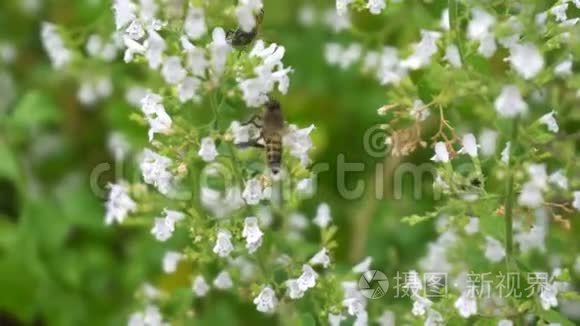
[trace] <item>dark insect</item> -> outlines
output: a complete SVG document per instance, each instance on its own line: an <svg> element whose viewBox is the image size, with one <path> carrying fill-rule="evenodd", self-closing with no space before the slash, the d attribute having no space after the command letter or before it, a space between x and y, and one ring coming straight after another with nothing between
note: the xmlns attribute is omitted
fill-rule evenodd
<svg viewBox="0 0 580 326"><path fill-rule="evenodd" d="M242 147L255 147L265 149L268 164L274 176L280 172L282 159L282 142L284 130L284 119L281 107L278 101L271 99L265 104L265 109L261 117L257 115L253 117L245 125L252 124L261 130L260 134L256 139L246 143L238 143L237 146ZM261 119L261 124L257 121Z"/></svg>
<svg viewBox="0 0 580 326"><path fill-rule="evenodd" d="M257 35L263 18L264 12L262 9L261 11L256 17L256 26L249 32L244 31L240 26L234 30L229 30L226 35L228 41L232 46L237 47L245 46L251 44Z"/></svg>

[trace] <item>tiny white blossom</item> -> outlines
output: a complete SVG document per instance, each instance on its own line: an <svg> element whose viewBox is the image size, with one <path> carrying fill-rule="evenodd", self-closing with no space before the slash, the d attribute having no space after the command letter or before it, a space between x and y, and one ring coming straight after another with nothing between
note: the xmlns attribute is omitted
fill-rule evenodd
<svg viewBox="0 0 580 326"><path fill-rule="evenodd" d="M210 61L215 77L221 76L224 70L227 57L231 50L231 46L227 43L225 31L220 27L216 27L212 33L212 42L208 45L211 53L211 59Z"/></svg>
<svg viewBox="0 0 580 326"><path fill-rule="evenodd" d="M243 198L248 205L255 205L259 203L264 197L262 185L258 178L255 178L248 180L242 194Z"/></svg>
<svg viewBox="0 0 580 326"><path fill-rule="evenodd" d="M445 142L437 142L435 145L435 155L430 159L435 162L440 162L444 163L449 162L450 156L449 158L449 153Z"/></svg>
<svg viewBox="0 0 580 326"><path fill-rule="evenodd" d="M573 194L574 198L572 204L573 207L578 211L580 211L580 191L575 191Z"/></svg>
<svg viewBox="0 0 580 326"><path fill-rule="evenodd" d="M502 88L501 94L496 98L494 103L496 111L503 117L508 118L513 118L518 115L522 115L526 113L528 109L527 103L523 100L520 92L516 85L507 85Z"/></svg>
<svg viewBox="0 0 580 326"><path fill-rule="evenodd" d="M313 269L310 265L306 264L301 268L303 272L297 280L297 284L299 289L304 292L309 289L314 287L315 286L318 275Z"/></svg>
<svg viewBox="0 0 580 326"><path fill-rule="evenodd" d="M350 17L349 17L348 13L341 15L334 9L326 9L323 14L323 20L324 24L330 28L334 33L338 33L351 27Z"/></svg>
<svg viewBox="0 0 580 326"><path fill-rule="evenodd" d="M432 306L433 302L427 298L423 297L420 296L416 294L412 296L413 301L412 314L416 316L423 316L431 306Z"/></svg>
<svg viewBox="0 0 580 326"><path fill-rule="evenodd" d="M565 2L561 4L556 6L555 6L550 9L550 13L555 16L556 21L561 22L568 20L566 12L568 8L568 4L569 3Z"/></svg>
<svg viewBox="0 0 580 326"><path fill-rule="evenodd" d="M495 239L490 236L486 236L486 242L485 257L490 261L494 263L496 263L500 261L504 258L506 254L505 250L503 246L499 241Z"/></svg>
<svg viewBox="0 0 580 326"><path fill-rule="evenodd" d="M557 284L553 283L546 284L541 284L539 293L540 301L541 305L544 310L548 310L554 307L558 307L558 301L557 297L559 290Z"/></svg>
<svg viewBox="0 0 580 326"><path fill-rule="evenodd" d="M538 48L533 43L525 43L523 44L516 44L511 47L509 60L513 69L521 76L525 79L530 79L536 76L544 67L544 59Z"/></svg>
<svg viewBox="0 0 580 326"><path fill-rule="evenodd" d="M194 293L197 297L203 297L209 292L210 288L206 281L202 275L198 275L194 280L192 284L192 289Z"/></svg>
<svg viewBox="0 0 580 326"><path fill-rule="evenodd" d="M347 317L341 314L335 314L329 313L328 316L328 322L330 326L340 326L340 323L345 320L347 319Z"/></svg>
<svg viewBox="0 0 580 326"><path fill-rule="evenodd" d="M153 29L148 29L148 38L146 42L146 47L145 56L149 64L149 68L156 70L162 64L163 58L163 54L167 46L165 40Z"/></svg>
<svg viewBox="0 0 580 326"><path fill-rule="evenodd" d="M520 205L532 208L537 208L541 206L544 201L542 193L542 189L536 185L533 181L525 183L522 187L520 194L518 198L518 202Z"/></svg>
<svg viewBox="0 0 580 326"><path fill-rule="evenodd" d="M158 154L148 149L145 149L140 156L140 167L143 177L145 183L153 185L164 195L168 195L172 189L173 176L169 171L172 161L166 157Z"/></svg>
<svg viewBox="0 0 580 326"><path fill-rule="evenodd" d="M373 258L369 256L367 257L352 268L352 271L355 273L365 273L369 271L371 263L372 263Z"/></svg>
<svg viewBox="0 0 580 326"><path fill-rule="evenodd" d="M260 229L258 223L258 219L255 217L247 217L244 221L244 226L242 232L242 237L246 239L246 247L249 251L251 253L255 252L258 249L262 242L263 233Z"/></svg>
<svg viewBox="0 0 580 326"><path fill-rule="evenodd" d="M273 289L267 285L261 290L258 296L254 298L253 302L256 306L257 310L264 313L273 313L276 308L278 301L275 293Z"/></svg>
<svg viewBox="0 0 580 326"><path fill-rule="evenodd" d="M252 31L256 25L256 19L255 15L259 13L263 6L262 0L242 0L238 2L238 6L236 7L235 12L239 25L243 31L248 32Z"/></svg>
<svg viewBox="0 0 580 326"><path fill-rule="evenodd" d="M185 77L182 81L178 86L178 95L181 102L184 103L190 100L192 100L197 103L201 102L201 97L197 94L199 89L201 85L201 81L197 78L193 77Z"/></svg>
<svg viewBox="0 0 580 326"><path fill-rule="evenodd" d="M233 284L232 280L229 273L226 271L221 271L213 281L213 285L217 288L223 290L229 289L232 288Z"/></svg>
<svg viewBox="0 0 580 326"><path fill-rule="evenodd" d="M477 303L476 299L471 291L464 291L460 297L455 301L454 305L455 307L463 318L468 318L473 315L477 314Z"/></svg>
<svg viewBox="0 0 580 326"><path fill-rule="evenodd" d="M476 157L478 156L478 147L476 139L474 135L470 133L463 136L462 140L462 144L463 146L459 151L458 153L463 153L475 158Z"/></svg>
<svg viewBox="0 0 580 326"><path fill-rule="evenodd" d="M232 235L228 230L222 229L218 231L215 245L213 249L214 253L221 257L227 257L234 249L233 245L231 241Z"/></svg>
<svg viewBox="0 0 580 326"><path fill-rule="evenodd" d="M41 28L41 38L42 44L48 55L54 68L58 69L63 67L69 64L72 60L72 52L66 47L62 38L57 29L56 25L50 23L44 22Z"/></svg>
<svg viewBox="0 0 580 326"><path fill-rule="evenodd" d="M176 56L169 56L164 59L162 68L161 73L167 83L173 85L177 85L185 78L187 73L185 69L182 67L180 58Z"/></svg>
<svg viewBox="0 0 580 326"><path fill-rule="evenodd" d="M193 40L197 40L201 38L207 31L207 27L206 26L204 13L202 8L194 7L189 7L186 18L184 22L184 30L186 35Z"/></svg>
<svg viewBox="0 0 580 326"><path fill-rule="evenodd" d="M205 77L207 68L209 67L209 63L206 57L206 53L205 49L200 48L193 45L186 37L182 36L180 39L181 45L186 56L186 67L194 76L199 77Z"/></svg>
<svg viewBox="0 0 580 326"><path fill-rule="evenodd" d="M138 312L131 314L128 322L128 326L162 326L167 324L163 322L163 317L160 312L157 306L152 305L148 305L143 312Z"/></svg>
<svg viewBox="0 0 580 326"><path fill-rule="evenodd" d="M408 69L415 70L430 64L431 58L438 50L436 42L438 41L441 36L441 33L433 31L425 30L421 30L421 39L418 43L414 45L414 50L413 54L401 62L401 66Z"/></svg>
<svg viewBox="0 0 580 326"><path fill-rule="evenodd" d="M348 5L354 0L336 0L336 10L339 15L344 15L346 14L348 10Z"/></svg>
<svg viewBox="0 0 580 326"><path fill-rule="evenodd" d="M317 14L314 7L311 5L307 4L302 6L299 10L298 15L298 21L301 25L305 27L309 27L313 26L316 22L317 18Z"/></svg>
<svg viewBox="0 0 580 326"><path fill-rule="evenodd" d="M464 229L467 234L472 235L478 232L479 232L479 226L480 222L479 218L475 217L470 217L469 220L468 224L465 225Z"/></svg>
<svg viewBox="0 0 580 326"><path fill-rule="evenodd" d="M214 161L218 154L213 138L209 137L204 137L201 141L201 146L199 152L198 150L198 155L206 162L210 162Z"/></svg>
<svg viewBox="0 0 580 326"><path fill-rule="evenodd" d="M488 129L483 129L479 136L479 141L481 148L481 154L485 156L490 156L495 154L496 150L498 133L495 131Z"/></svg>
<svg viewBox="0 0 580 326"><path fill-rule="evenodd" d="M437 311L433 309L429 309L425 322L424 326L436 326L445 325L444 320L442 314Z"/></svg>
<svg viewBox="0 0 580 326"><path fill-rule="evenodd" d="M569 182L568 184L568 179L565 174L565 173L561 168L553 173L549 176L548 181L552 184L557 186L563 190L568 190Z"/></svg>
<svg viewBox="0 0 580 326"><path fill-rule="evenodd" d="M371 14L376 15L380 14L386 7L386 3L385 0L368 0L367 7L369 10Z"/></svg>
<svg viewBox="0 0 580 326"><path fill-rule="evenodd" d="M522 254L524 254L536 249L541 252L545 252L546 250L545 243L546 231L544 227L538 225L534 225L528 230L521 230L517 232L514 236L514 240L518 245Z"/></svg>
<svg viewBox="0 0 580 326"><path fill-rule="evenodd" d="M290 125L286 134L283 138L283 144L288 147L291 155L299 159L303 166L309 164L310 160L308 153L313 148L313 143L310 137L310 133L315 129L314 125L310 125L309 127L301 129L294 125Z"/></svg>
<svg viewBox="0 0 580 326"><path fill-rule="evenodd" d="M304 291L300 288L298 284L297 279L288 279L285 283L285 284L287 288L287 294L289 298L294 299L298 299L303 297L304 295Z"/></svg>
<svg viewBox="0 0 580 326"><path fill-rule="evenodd" d="M511 144L512 143L508 141L505 146L501 153L501 160L504 164L508 164L510 159Z"/></svg>
<svg viewBox="0 0 580 326"><path fill-rule="evenodd" d="M322 229L326 228L330 223L332 220L330 209L330 206L326 203L322 203L318 206L316 216L314 219L314 224L315 224Z"/></svg>
<svg viewBox="0 0 580 326"><path fill-rule="evenodd" d="M128 194L127 187L122 184L109 184L110 191L108 197L106 204L106 208L105 223L108 225L115 223L122 223L130 212L135 212L137 209L137 204L133 200Z"/></svg>
<svg viewBox="0 0 580 326"><path fill-rule="evenodd" d="M511 320L503 319L498 322L497 326L513 326L513 322Z"/></svg>
<svg viewBox="0 0 580 326"><path fill-rule="evenodd" d="M148 91L141 101L141 110L144 114L150 126L149 132L148 133L150 142L152 141L156 133L167 134L171 133L172 119L166 112L162 102L163 98L159 95Z"/></svg>
<svg viewBox="0 0 580 326"><path fill-rule="evenodd" d="M163 242L167 241L172 235L174 231L174 224L170 223L169 224L165 218L155 218L154 223L154 224L151 230L151 234L154 235L157 240Z"/></svg>
<svg viewBox="0 0 580 326"><path fill-rule="evenodd" d="M167 252L166 252L163 258L162 264L163 270L166 273L172 273L176 271L177 267L178 264L183 257L181 253L173 251L169 251Z"/></svg>
<svg viewBox="0 0 580 326"><path fill-rule="evenodd" d="M396 324L395 312L389 310L385 310L378 320L377 319L379 326L395 326Z"/></svg>
<svg viewBox="0 0 580 326"><path fill-rule="evenodd" d="M328 268L331 262L328 253L328 249L324 248L318 252L311 258L309 262L313 265L321 265L325 268Z"/></svg>
<svg viewBox="0 0 580 326"><path fill-rule="evenodd" d="M418 99L413 102L413 106L410 111L410 114L415 117L418 121L424 121L430 116L430 112L428 108L424 103L424 102Z"/></svg>
<svg viewBox="0 0 580 326"><path fill-rule="evenodd" d="M488 34L480 40L480 44L478 48L478 53L485 57L486 58L490 58L493 56L497 49L497 45L494 37L492 34Z"/></svg>
<svg viewBox="0 0 580 326"><path fill-rule="evenodd" d="M557 114L553 111L549 113L542 116L539 120L540 123L546 125L549 131L550 131L554 133L558 133L559 130L559 126L555 118L555 114Z"/></svg>
<svg viewBox="0 0 580 326"><path fill-rule="evenodd" d="M454 68L458 68L462 67L461 57L460 54L459 49L456 45L452 44L448 46L447 46L444 59L448 61Z"/></svg>

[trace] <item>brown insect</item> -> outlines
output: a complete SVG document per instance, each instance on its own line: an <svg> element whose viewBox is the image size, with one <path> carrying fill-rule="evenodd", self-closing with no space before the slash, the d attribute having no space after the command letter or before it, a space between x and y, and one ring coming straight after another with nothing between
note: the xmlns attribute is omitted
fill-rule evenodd
<svg viewBox="0 0 580 326"><path fill-rule="evenodd" d="M257 16L256 14L256 26L249 32L244 31L243 29L239 27L233 30L229 30L227 33L227 39L232 46L237 47L245 46L251 44L258 34L259 28L263 19L264 12L263 8Z"/></svg>
<svg viewBox="0 0 580 326"><path fill-rule="evenodd" d="M249 142L235 144L240 147L255 147L264 149L266 153L267 161L273 175L276 175L280 172L282 160L284 126L284 119L282 110L279 102L271 98L265 105L265 109L261 117L257 115L253 117L244 125L252 124L261 130L260 135L255 139ZM261 124L257 121L261 119Z"/></svg>

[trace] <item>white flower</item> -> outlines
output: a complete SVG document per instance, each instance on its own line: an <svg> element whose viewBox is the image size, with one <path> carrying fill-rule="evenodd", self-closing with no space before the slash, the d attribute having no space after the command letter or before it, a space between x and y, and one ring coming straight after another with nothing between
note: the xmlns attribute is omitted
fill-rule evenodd
<svg viewBox="0 0 580 326"><path fill-rule="evenodd" d="M132 21L136 19L135 12L137 8L135 4L130 0L114 0L113 9L115 15L115 19L116 29L119 30L125 26Z"/></svg>
<svg viewBox="0 0 580 326"><path fill-rule="evenodd" d="M437 142L435 145L435 155L430 159L435 162L440 162L444 163L449 162L449 153L447 149L447 146L445 142Z"/></svg>
<svg viewBox="0 0 580 326"><path fill-rule="evenodd" d="M248 205L255 205L259 203L264 197L263 189L260 181L258 178L254 178L247 181L244 189L242 195L243 198Z"/></svg>
<svg viewBox="0 0 580 326"><path fill-rule="evenodd" d="M313 143L310 137L310 133L315 129L314 125L310 125L309 127L301 129L294 125L290 125L287 132L283 138L283 144L288 148L291 155L300 160L301 164L305 167L310 161L308 153L312 148Z"/></svg>
<svg viewBox="0 0 580 326"><path fill-rule="evenodd" d="M167 83L173 85L177 85L185 78L187 73L185 69L182 67L180 58L176 56L170 56L165 58L161 71L161 73Z"/></svg>
<svg viewBox="0 0 580 326"><path fill-rule="evenodd" d="M148 305L144 312L138 312L131 314L128 322L128 326L160 326L167 324L163 322L163 318L157 306L152 305Z"/></svg>
<svg viewBox="0 0 580 326"><path fill-rule="evenodd" d="M125 135L119 132L111 132L108 137L107 142L107 146L108 150L112 153L116 161L122 161L124 159L131 149L130 145Z"/></svg>
<svg viewBox="0 0 580 326"><path fill-rule="evenodd" d="M540 301L541 305L544 310L548 310L554 307L558 307L558 301L557 297L559 290L557 284L552 283L550 284L541 284L539 293Z"/></svg>
<svg viewBox="0 0 580 326"><path fill-rule="evenodd" d="M410 113L413 116L419 121L424 121L430 116L430 112L426 106L425 106L424 102L419 99L416 99L413 103L413 107L411 108Z"/></svg>
<svg viewBox="0 0 580 326"><path fill-rule="evenodd" d="M350 17L347 13L340 15L336 10L328 9L324 11L323 20L324 24L330 28L334 33L338 33L351 27Z"/></svg>
<svg viewBox="0 0 580 326"><path fill-rule="evenodd" d="M511 147L511 142L508 141L505 146L501 153L501 160L504 164L508 164L509 163Z"/></svg>
<svg viewBox="0 0 580 326"><path fill-rule="evenodd" d="M490 261L494 263L496 263L500 261L504 258L506 254L505 250L503 246L499 241L495 239L490 236L486 236L486 242L485 257Z"/></svg>
<svg viewBox="0 0 580 326"><path fill-rule="evenodd" d="M431 58L437 52L438 48L436 43L441 36L441 33L433 31L425 30L421 30L421 39L418 43L414 45L414 51L412 55L401 62L401 66L408 69L415 70L430 64Z"/></svg>
<svg viewBox="0 0 580 326"><path fill-rule="evenodd" d="M549 12L553 15L555 16L556 21L561 22L568 20L566 12L568 8L568 4L569 3L565 2L561 4L553 7L552 7Z"/></svg>
<svg viewBox="0 0 580 326"><path fill-rule="evenodd" d="M215 27L212 33L212 42L208 45L211 53L211 59L210 61L215 77L221 76L224 70L227 57L231 50L231 46L227 43L225 31L220 27Z"/></svg>
<svg viewBox="0 0 580 326"><path fill-rule="evenodd" d="M222 229L218 231L215 245L213 249L214 253L221 257L227 257L234 249L233 245L231 241L232 235L228 230Z"/></svg>
<svg viewBox="0 0 580 326"><path fill-rule="evenodd" d="M47 53L49 57L54 68L58 69L63 67L69 64L72 59L72 52L66 47L62 38L57 30L57 26L51 23L43 22L41 29L41 39L43 46Z"/></svg>
<svg viewBox="0 0 580 326"><path fill-rule="evenodd" d="M371 14L376 15L380 14L386 7L386 4L385 0L368 0L367 7L371 13Z"/></svg>
<svg viewBox="0 0 580 326"><path fill-rule="evenodd" d="M498 134L497 132L489 129L483 129L479 136L479 141L481 148L481 154L485 156L490 156L495 154Z"/></svg>
<svg viewBox="0 0 580 326"><path fill-rule="evenodd" d="M518 245L522 254L527 253L534 249L537 249L541 252L545 252L545 242L544 242L546 234L544 227L536 225L531 228L527 231L523 230L520 231L514 235L514 240Z"/></svg>
<svg viewBox="0 0 580 326"><path fill-rule="evenodd" d="M510 55L509 60L513 69L521 76L525 79L530 79L536 76L541 71L544 66L544 59L538 48L533 43L526 43L520 44L513 45L510 49Z"/></svg>
<svg viewBox="0 0 580 326"><path fill-rule="evenodd" d="M229 273L226 271L221 271L213 281L213 285L217 288L223 290L224 290L232 288L233 284L232 280Z"/></svg>
<svg viewBox="0 0 580 326"><path fill-rule="evenodd" d="M553 111L549 113L542 116L539 120L540 123L546 125L549 131L556 133L559 131L559 127L557 122L555 118L555 114L557 114Z"/></svg>
<svg viewBox="0 0 580 326"><path fill-rule="evenodd" d="M467 35L470 40L481 40L489 35L492 28L496 21L495 17L480 8L475 8L471 10L472 19L469 22L467 29Z"/></svg>
<svg viewBox="0 0 580 326"><path fill-rule="evenodd" d="M428 313L427 318L424 325L427 326L436 326L445 325L444 320L442 314L437 311L433 309L429 309Z"/></svg>
<svg viewBox="0 0 580 326"><path fill-rule="evenodd" d="M174 224L166 222L168 221L164 218L155 218L154 223L154 224L151 230L151 234L154 235L157 240L163 242L169 239L172 235L175 229L174 228Z"/></svg>
<svg viewBox="0 0 580 326"><path fill-rule="evenodd" d="M209 67L209 63L206 57L206 53L204 49L196 47L185 37L183 35L180 39L181 45L186 56L186 67L194 76L199 77L205 77L207 68Z"/></svg>
<svg viewBox="0 0 580 326"><path fill-rule="evenodd" d="M433 302L427 298L423 297L419 295L416 294L412 296L413 301L412 314L416 316L421 316L425 315L426 311L432 306Z"/></svg>
<svg viewBox="0 0 580 326"><path fill-rule="evenodd" d="M459 150L459 153L463 153L475 158L476 157L478 156L478 147L476 139L474 135L470 133L463 136L462 141L463 148Z"/></svg>
<svg viewBox="0 0 580 326"><path fill-rule="evenodd" d="M105 222L108 226L113 223L122 223L129 213L137 211L137 205L131 198L128 194L126 185L120 184L109 184L110 191L108 197L106 204L106 209Z"/></svg>
<svg viewBox="0 0 580 326"><path fill-rule="evenodd" d="M149 63L149 67L156 70L162 63L163 59L163 53L167 47L165 40L153 29L148 29L148 38L145 43L145 49L146 47L145 56Z"/></svg>
<svg viewBox="0 0 580 326"><path fill-rule="evenodd" d="M145 183L153 185L164 195L168 195L172 189L173 177L169 171L172 161L166 157L158 154L148 149L145 149L140 156L140 167L143 177Z"/></svg>
<svg viewBox="0 0 580 326"><path fill-rule="evenodd" d="M300 288L298 284L297 279L288 279L285 283L285 284L287 288L287 295L292 299L298 299L303 297L304 293L304 291Z"/></svg>
<svg viewBox="0 0 580 326"><path fill-rule="evenodd" d="M163 271L166 273L172 273L176 271L177 266L179 262L183 257L181 253L173 251L169 251L165 253L165 254L162 261Z"/></svg>
<svg viewBox="0 0 580 326"><path fill-rule="evenodd" d="M522 115L526 113L528 109L527 103L523 100L520 92L516 85L507 85L502 88L501 94L496 98L494 103L496 111L503 117L508 118L513 118L518 115Z"/></svg>
<svg viewBox="0 0 580 326"><path fill-rule="evenodd" d="M332 220L330 209L329 205L325 203L321 203L318 207L316 216L314 219L314 223L322 229L326 228L330 223Z"/></svg>
<svg viewBox="0 0 580 326"><path fill-rule="evenodd" d="M251 32L256 25L256 19L255 15L259 13L263 6L262 0L240 0L235 10L235 11L238 22L238 24L244 32Z"/></svg>
<svg viewBox="0 0 580 326"><path fill-rule="evenodd" d="M268 313L273 313L276 308L278 301L275 293L273 289L267 285L261 290L258 296L254 298L253 302L256 306L259 312Z"/></svg>
<svg viewBox="0 0 580 326"><path fill-rule="evenodd" d="M197 93L201 85L201 81L197 78L193 77L185 77L182 81L178 86L178 95L181 102L184 103L190 100L192 100L197 103L201 102L201 97Z"/></svg>
<svg viewBox="0 0 580 326"><path fill-rule="evenodd" d="M318 275L312 268L309 264L304 264L302 268L303 273L300 276L297 280L297 284L299 289L304 292L309 289L314 287L315 286Z"/></svg>
<svg viewBox="0 0 580 326"><path fill-rule="evenodd" d="M491 58L494 54L497 49L497 44L496 44L494 36L491 34L489 34L480 40L480 44L478 48L478 53L479 53L486 58Z"/></svg>
<svg viewBox="0 0 580 326"><path fill-rule="evenodd" d="M498 322L497 326L513 326L513 322L511 320L503 319Z"/></svg>
<svg viewBox="0 0 580 326"><path fill-rule="evenodd" d="M355 273L364 273L368 272L373 259L369 256L367 256L367 257L352 268L352 271Z"/></svg>
<svg viewBox="0 0 580 326"><path fill-rule="evenodd" d="M462 67L461 57L460 54L459 50L457 46L453 44L447 46L444 59L448 61L453 67L458 68Z"/></svg>
<svg viewBox="0 0 580 326"><path fill-rule="evenodd" d="M313 26L316 22L317 17L317 14L313 6L308 4L304 4L299 10L298 15L298 21L302 26L309 27Z"/></svg>
<svg viewBox="0 0 580 326"><path fill-rule="evenodd" d="M213 138L209 137L204 137L201 141L201 146L199 152L198 150L198 155L206 162L210 162L214 161L218 154Z"/></svg>
<svg viewBox="0 0 580 326"><path fill-rule="evenodd" d="M518 198L518 202L520 205L532 208L536 208L540 207L543 203L544 199L543 200L542 189L536 185L533 181L530 181L525 183L522 187L521 192Z"/></svg>
<svg viewBox="0 0 580 326"><path fill-rule="evenodd" d="M321 265L325 268L328 268L330 264L330 258L328 254L328 249L324 248L321 250L312 257L309 262L313 265Z"/></svg>
<svg viewBox="0 0 580 326"><path fill-rule="evenodd" d="M233 143L235 144L246 143L255 138L259 136L260 130L252 124L241 125L239 121L233 121L230 125L229 129L233 137Z"/></svg>
<svg viewBox="0 0 580 326"><path fill-rule="evenodd" d="M336 0L336 10L339 15L343 15L347 13L348 9L348 5L354 0Z"/></svg>
<svg viewBox="0 0 580 326"><path fill-rule="evenodd" d="M464 318L468 318L473 315L477 314L477 303L476 299L471 291L464 291L460 297L455 301L454 306L458 311L460 315Z"/></svg>
<svg viewBox="0 0 580 326"><path fill-rule="evenodd" d="M260 229L258 223L258 219L255 217L246 217L244 221L244 226L242 232L242 236L246 241L246 247L249 251L251 253L255 252L258 249L262 242L263 233Z"/></svg>
<svg viewBox="0 0 580 326"><path fill-rule="evenodd" d="M480 222L479 218L475 217L470 217L469 220L468 224L464 227L465 232L470 235L472 235L478 232L479 232L479 226Z"/></svg>
<svg viewBox="0 0 580 326"><path fill-rule="evenodd" d="M194 280L192 285L192 289L194 293L197 297L203 297L208 293L210 289L209 286L202 275L198 275Z"/></svg>
<svg viewBox="0 0 580 326"><path fill-rule="evenodd" d="M170 116L166 112L164 107L162 103L163 98L159 95L148 91L141 101L141 109L145 116L148 121L150 128L148 133L150 142L152 141L156 133L167 134L171 132L172 121Z"/></svg>
<svg viewBox="0 0 580 326"><path fill-rule="evenodd" d="M580 211L580 191L576 191L573 193L574 199L572 205L576 210Z"/></svg>
<svg viewBox="0 0 580 326"><path fill-rule="evenodd" d="M564 190L568 190L568 180L564 172L561 168L550 175L548 179L548 182L559 187L560 188Z"/></svg>
<svg viewBox="0 0 580 326"><path fill-rule="evenodd" d="M572 72L573 62L571 57L568 57L567 59L561 62L555 66L554 71L555 75L558 76L563 77L572 75Z"/></svg>
<svg viewBox="0 0 580 326"><path fill-rule="evenodd" d="M190 7L187 13L186 19L185 19L183 28L186 35L193 40L197 40L201 38L207 31L203 9L196 7Z"/></svg>

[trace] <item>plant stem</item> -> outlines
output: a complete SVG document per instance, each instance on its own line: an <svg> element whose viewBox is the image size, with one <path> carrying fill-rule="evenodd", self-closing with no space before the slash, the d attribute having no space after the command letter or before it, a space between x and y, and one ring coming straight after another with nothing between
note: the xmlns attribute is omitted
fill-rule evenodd
<svg viewBox="0 0 580 326"><path fill-rule="evenodd" d="M514 195L514 173L513 168L514 162L513 155L518 135L519 117L514 118L512 126L511 139L509 154L507 177L506 194L504 208L505 206L505 234L506 260L509 266L513 257L513 217Z"/></svg>

